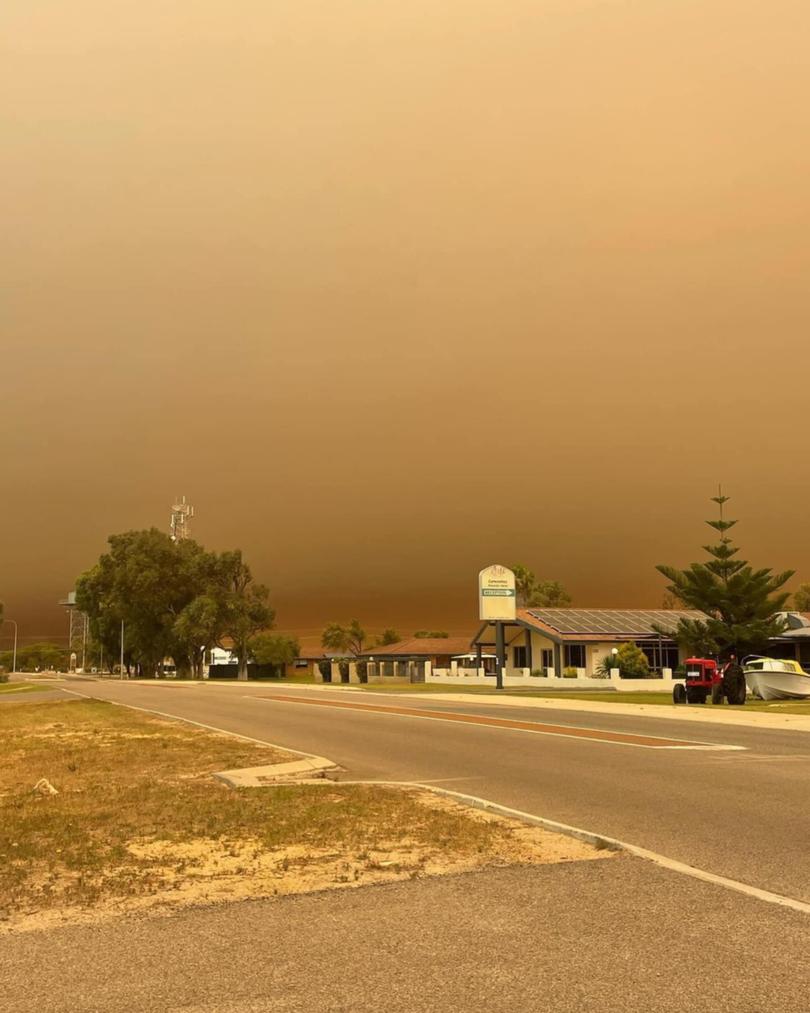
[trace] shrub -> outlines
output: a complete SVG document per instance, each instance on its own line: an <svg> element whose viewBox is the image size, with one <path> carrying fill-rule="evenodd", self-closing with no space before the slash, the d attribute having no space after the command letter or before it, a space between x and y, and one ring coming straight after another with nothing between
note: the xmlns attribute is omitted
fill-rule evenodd
<svg viewBox="0 0 810 1013"><path fill-rule="evenodd" d="M596 677L606 679L610 678L611 669L617 667L614 655L609 654L600 661L595 672Z"/></svg>
<svg viewBox="0 0 810 1013"><path fill-rule="evenodd" d="M563 678L577 678L578 674L578 670L576 667L572 667L568 666L563 671Z"/></svg>
<svg viewBox="0 0 810 1013"><path fill-rule="evenodd" d="M0 667L0 684L8 683L9 679L9 675L5 668Z"/></svg>
<svg viewBox="0 0 810 1013"><path fill-rule="evenodd" d="M537 668L531 670L530 675L533 677L546 677L546 673L544 669Z"/></svg>
<svg viewBox="0 0 810 1013"><path fill-rule="evenodd" d="M634 643L629 642L621 645L616 656L610 656L614 667L619 668L622 678L629 679L641 679L650 677L649 664L642 650Z"/></svg>

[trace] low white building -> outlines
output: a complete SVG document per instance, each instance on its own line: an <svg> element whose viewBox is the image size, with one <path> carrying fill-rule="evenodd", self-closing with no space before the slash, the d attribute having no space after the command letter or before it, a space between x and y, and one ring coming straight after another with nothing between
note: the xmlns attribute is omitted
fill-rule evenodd
<svg viewBox="0 0 810 1013"><path fill-rule="evenodd" d="M517 675L538 672L548 676L590 678L598 674L602 662L624 643L633 642L646 654L652 672L674 671L687 656L671 636L680 618L705 619L701 612L686 610L533 608L518 609L515 621L505 623L506 675ZM495 647L495 623L484 623L472 641L476 652L491 654Z"/></svg>

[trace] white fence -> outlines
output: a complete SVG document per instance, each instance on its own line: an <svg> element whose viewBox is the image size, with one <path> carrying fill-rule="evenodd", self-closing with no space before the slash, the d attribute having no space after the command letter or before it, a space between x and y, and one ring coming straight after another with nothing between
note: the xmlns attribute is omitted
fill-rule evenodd
<svg viewBox="0 0 810 1013"><path fill-rule="evenodd" d="M598 691L639 692L671 692L674 680L671 669L664 669L663 678L647 679L622 679L617 669L612 670L610 678L595 678L586 676L583 669L575 678L557 677L552 669L546 669L546 676L533 676L527 668L519 671L504 670L503 683L505 687L515 687L553 690L588 689ZM484 675L484 669L466 668L436 669L431 671L428 662L425 677L425 682L453 685L495 685L495 675Z"/></svg>
<svg viewBox="0 0 810 1013"><path fill-rule="evenodd" d="M582 689L597 691L640 692L671 692L674 682L671 669L663 669L663 678L645 679L622 679L618 670L613 669L609 678L597 678L585 676L583 668L576 677L557 677L553 669L546 669L546 676L533 676L529 669L516 670L504 670L503 687L560 691ZM405 664L396 676L383 674L381 665L369 666L368 681L381 683L409 682L411 673L420 682L461 686L495 686L495 674L484 674L484 668L461 668L453 664L450 669L433 668L429 662L408 662L409 676L405 675ZM355 684L361 682L355 662L348 663L348 681ZM338 664L334 663L330 666L332 682L338 684L341 680ZM313 673L318 681L322 681L318 666L313 664Z"/></svg>

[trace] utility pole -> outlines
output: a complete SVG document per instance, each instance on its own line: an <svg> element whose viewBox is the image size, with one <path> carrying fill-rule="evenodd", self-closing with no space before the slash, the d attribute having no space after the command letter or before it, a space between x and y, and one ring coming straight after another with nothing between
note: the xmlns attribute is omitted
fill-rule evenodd
<svg viewBox="0 0 810 1013"><path fill-rule="evenodd" d="M121 622L120 649L120 671L119 676L122 680L124 677L124 619Z"/></svg>

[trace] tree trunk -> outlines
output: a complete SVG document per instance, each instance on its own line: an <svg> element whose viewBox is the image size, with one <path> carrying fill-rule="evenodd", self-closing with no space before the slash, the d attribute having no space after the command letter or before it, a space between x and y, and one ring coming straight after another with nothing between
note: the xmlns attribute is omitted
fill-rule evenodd
<svg viewBox="0 0 810 1013"><path fill-rule="evenodd" d="M247 681L248 677L247 664L247 645L245 643L239 645L239 656L238 679L242 681Z"/></svg>

